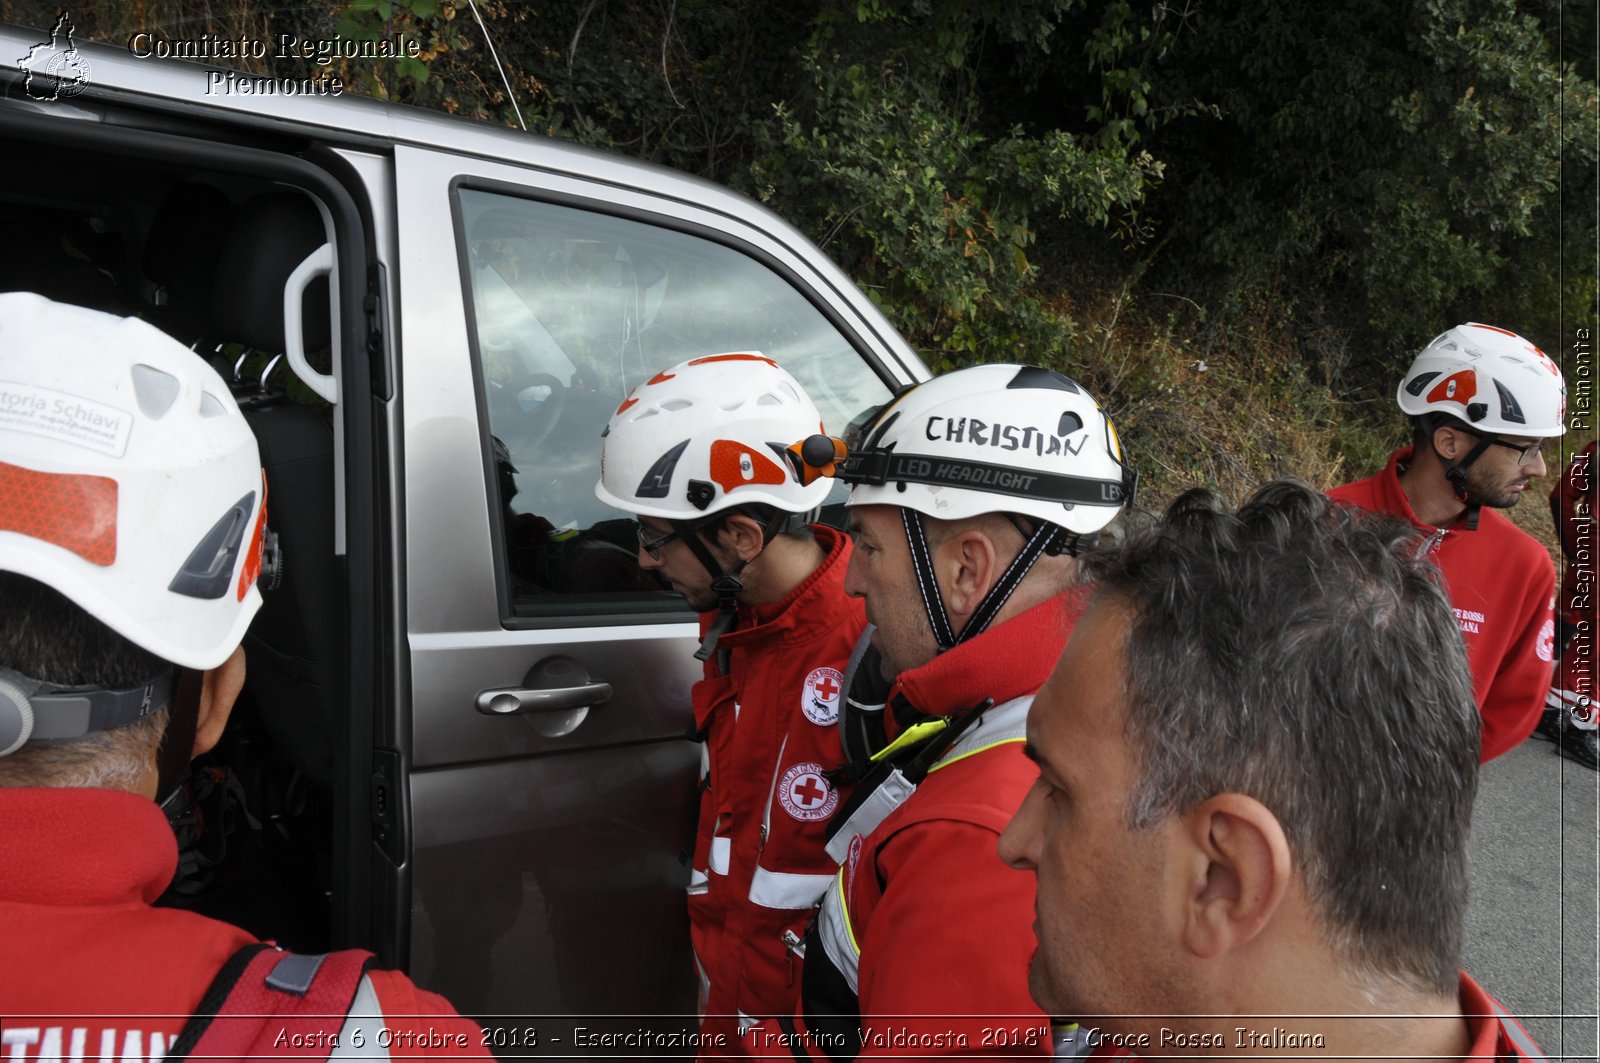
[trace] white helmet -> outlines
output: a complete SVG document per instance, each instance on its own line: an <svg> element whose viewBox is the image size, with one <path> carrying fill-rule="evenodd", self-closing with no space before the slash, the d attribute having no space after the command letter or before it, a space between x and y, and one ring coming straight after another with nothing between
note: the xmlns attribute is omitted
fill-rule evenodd
<svg viewBox="0 0 1600 1063"><path fill-rule="evenodd" d="M628 394L602 433L601 477L594 491L601 501L623 511L675 521L694 521L735 506L762 504L790 513L807 513L821 506L829 491L831 469L810 467L797 459L803 443L823 432L821 415L792 375L758 352L721 353L692 359L660 372Z"/></svg>
<svg viewBox="0 0 1600 1063"><path fill-rule="evenodd" d="M1397 388L1396 399L1402 411L1411 416L1445 414L1460 420L1479 433L1535 437L1557 437L1565 432L1565 385L1559 366L1536 346L1517 334L1488 325L1469 322L1440 334L1417 355Z"/></svg>
<svg viewBox="0 0 1600 1063"><path fill-rule="evenodd" d="M63 304L29 293L0 293L0 568L35 579L51 587L127 639L162 659L196 670L217 667L235 650L262 601L256 583L266 541L264 480L255 440L223 380L199 356L145 322Z"/></svg>
<svg viewBox="0 0 1600 1063"><path fill-rule="evenodd" d="M853 486L848 505L898 506L932 633L942 651L977 635L990 625L1041 554L1078 553L1133 500L1137 476L1124 460L1117 432L1097 402L1075 382L1047 368L1013 364L990 364L960 369L913 387L873 416L850 443L850 454L838 475ZM938 591L922 516L955 521L989 513L1022 515L1037 522L1031 530L1020 527L1027 541L957 635Z"/></svg>
<svg viewBox="0 0 1600 1063"><path fill-rule="evenodd" d="M915 386L884 408L862 431L841 476L854 486L847 505L885 504L911 509L937 519L956 520L988 513L1015 513L1046 521L1083 536L1099 531L1112 521L1132 496L1134 475L1124 462L1116 427L1094 399L1076 383L1052 370L1015 363L965 367Z"/></svg>

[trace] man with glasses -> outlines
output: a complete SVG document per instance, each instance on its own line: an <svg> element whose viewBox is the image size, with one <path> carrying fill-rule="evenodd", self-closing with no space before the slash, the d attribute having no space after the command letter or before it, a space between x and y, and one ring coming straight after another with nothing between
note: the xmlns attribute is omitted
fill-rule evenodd
<svg viewBox="0 0 1600 1063"><path fill-rule="evenodd" d="M599 499L638 518L639 562L701 613L703 679L693 687L695 726L704 747L700 802L689 893L691 933L699 973L704 1057L733 1056L749 1016L772 1014L790 1003L799 975L789 944L797 941L838 867L826 851L826 834L846 793L828 774L844 761L838 725L845 667L866 620L862 603L844 594L852 543L835 529L812 523L829 492L841 446L823 434L820 413L791 375L759 353L732 353L696 358L660 372L630 393L604 430Z"/></svg>
<svg viewBox="0 0 1600 1063"><path fill-rule="evenodd" d="M1476 698L1483 721L1481 759L1485 762L1524 741L1537 723L1550 680L1554 650L1554 568L1547 549L1494 510L1516 506L1533 478L1546 474L1543 447L1564 432L1565 386L1560 370L1550 358L1520 335L1491 326L1468 322L1438 336L1416 356L1397 390L1398 405L1412 419L1413 445L1394 454L1383 473L1333 490L1334 499L1406 518L1426 534L1428 551L1442 572L1468 650Z"/></svg>

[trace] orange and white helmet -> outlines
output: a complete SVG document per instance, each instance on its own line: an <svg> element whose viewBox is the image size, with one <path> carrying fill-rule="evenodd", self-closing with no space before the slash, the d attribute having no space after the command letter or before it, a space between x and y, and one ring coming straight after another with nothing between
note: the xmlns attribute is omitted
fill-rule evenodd
<svg viewBox="0 0 1600 1063"><path fill-rule="evenodd" d="M1539 438L1559 436L1565 431L1565 383L1558 365L1537 347L1516 333L1492 326L1468 322L1438 335L1416 356L1396 391L1397 404L1409 416L1443 414L1459 419L1477 432Z"/></svg>
<svg viewBox="0 0 1600 1063"><path fill-rule="evenodd" d="M59 303L31 293L0 293L0 567L47 584L124 637L162 659L197 670L218 666L231 655L262 602L257 585L266 541L265 486L256 441L223 380L203 359L144 321Z"/></svg>
<svg viewBox="0 0 1600 1063"><path fill-rule="evenodd" d="M807 513L821 506L829 493L831 469L818 470L797 459L800 445L824 432L821 417L812 400L789 373L758 352L733 352L694 358L662 371L634 389L614 413L602 435L601 475L595 493L602 502L626 512L674 521L694 521L737 506L757 504L790 513Z"/></svg>

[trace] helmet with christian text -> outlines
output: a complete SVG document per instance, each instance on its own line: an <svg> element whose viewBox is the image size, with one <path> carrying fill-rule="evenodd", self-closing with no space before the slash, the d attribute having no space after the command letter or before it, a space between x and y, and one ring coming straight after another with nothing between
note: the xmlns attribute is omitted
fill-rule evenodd
<svg viewBox="0 0 1600 1063"><path fill-rule="evenodd" d="M1048 522L1080 537L1101 531L1132 501L1137 476L1127 463L1112 419L1085 389L1059 372L1030 365L990 364L962 368L914 386L874 415L850 441L850 454L839 475L853 486L848 506L880 504L904 507L936 519L957 520L989 513L1013 513Z"/></svg>
<svg viewBox="0 0 1600 1063"><path fill-rule="evenodd" d="M56 302L33 293L0 293L0 568L45 583L121 636L166 661L196 670L217 667L232 654L262 602L257 580L277 564L266 522L266 488L255 439L223 379L199 356L146 322Z"/></svg>
<svg viewBox="0 0 1600 1063"><path fill-rule="evenodd" d="M729 352L691 359L664 370L632 390L613 415L602 435L601 475L594 492L601 501L625 512L671 520L693 521L738 506L763 505L795 515L820 508L830 490L836 446L824 433L820 412L793 376L759 352Z"/></svg>
<svg viewBox="0 0 1600 1063"><path fill-rule="evenodd" d="M1438 335L1416 356L1397 389L1396 398L1401 410L1412 416L1443 414L1460 420L1479 433L1544 438L1564 433L1566 388L1559 366L1547 355L1517 333L1478 323L1466 323Z"/></svg>

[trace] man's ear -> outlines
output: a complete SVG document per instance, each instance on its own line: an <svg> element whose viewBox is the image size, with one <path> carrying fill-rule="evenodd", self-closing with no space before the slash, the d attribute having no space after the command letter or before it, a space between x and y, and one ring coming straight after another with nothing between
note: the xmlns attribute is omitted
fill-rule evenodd
<svg viewBox="0 0 1600 1063"><path fill-rule="evenodd" d="M1460 456L1462 450L1460 434L1457 430L1447 425L1438 425L1432 433L1432 440L1434 451L1447 460L1453 461Z"/></svg>
<svg viewBox="0 0 1600 1063"><path fill-rule="evenodd" d="M758 556L763 550L765 543L765 534L760 524L748 515L741 513L737 513L728 517L722 524L717 533L720 542L726 549L730 550L742 561L747 562Z"/></svg>
<svg viewBox="0 0 1600 1063"><path fill-rule="evenodd" d="M1290 849L1283 828L1271 811L1257 800L1237 792L1217 795L1180 814L1191 858L1183 933L1184 943L1193 956L1215 958L1254 939L1274 919L1291 885L1292 870Z"/></svg>
<svg viewBox="0 0 1600 1063"><path fill-rule="evenodd" d="M1000 575L998 552L992 539L978 527L967 527L951 535L933 550L935 569L954 631L961 631L966 621L977 609Z"/></svg>
<svg viewBox="0 0 1600 1063"><path fill-rule="evenodd" d="M246 669L244 650L241 645L220 665L203 673L195 732L193 756L197 757L213 748L219 740L245 679Z"/></svg>

